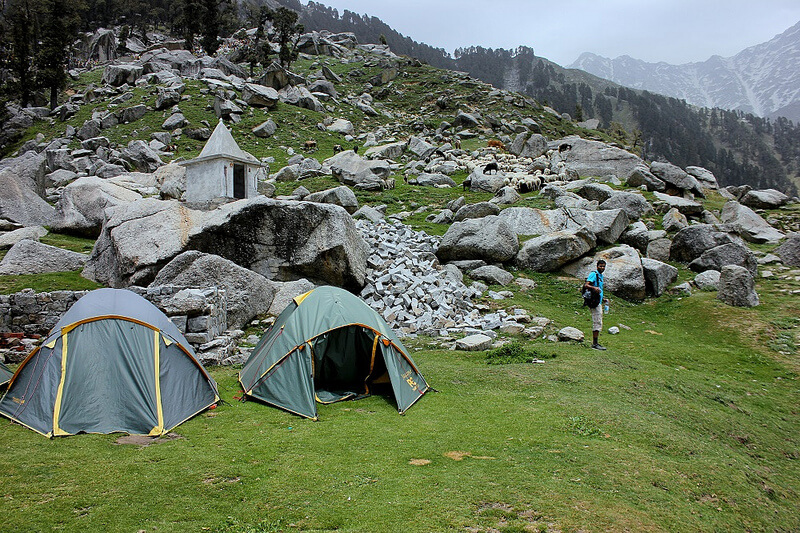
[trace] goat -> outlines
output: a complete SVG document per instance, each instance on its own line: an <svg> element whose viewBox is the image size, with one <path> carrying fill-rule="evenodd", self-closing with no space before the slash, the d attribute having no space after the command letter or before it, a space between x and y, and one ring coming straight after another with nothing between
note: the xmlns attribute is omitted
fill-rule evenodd
<svg viewBox="0 0 800 533"><path fill-rule="evenodd" d="M353 150L356 155L358 153L358 149L359 149L358 145L354 145Z"/></svg>
<svg viewBox="0 0 800 533"><path fill-rule="evenodd" d="M317 150L317 142L314 140L306 140L304 144L304 150L308 152Z"/></svg>
<svg viewBox="0 0 800 533"><path fill-rule="evenodd" d="M466 178L462 183L463 190L467 191L466 190L471 188L471 178Z"/></svg>
<svg viewBox="0 0 800 533"><path fill-rule="evenodd" d="M461 139L459 138L455 138L454 142L453 140L453 145L455 149L461 149Z"/></svg>
<svg viewBox="0 0 800 533"><path fill-rule="evenodd" d="M395 187L395 180L393 177L389 177L382 180L381 187L382 190L390 189L394 189Z"/></svg>
<svg viewBox="0 0 800 533"><path fill-rule="evenodd" d="M500 141L495 139L492 139L487 142L487 146L497 148L501 150L505 150L505 146L503 142Z"/></svg>
<svg viewBox="0 0 800 533"><path fill-rule="evenodd" d="M559 155L564 154L562 153L572 149L572 145L567 143L562 143L564 144L559 145L558 149Z"/></svg>
<svg viewBox="0 0 800 533"><path fill-rule="evenodd" d="M343 149L342 145L338 144L337 144L333 146L333 153L335 154L343 151Z"/></svg>
<svg viewBox="0 0 800 533"><path fill-rule="evenodd" d="M485 174L489 173L493 170L496 174L498 170L499 169L498 164L496 161L492 161L485 165L484 169L483 170L483 174Z"/></svg>

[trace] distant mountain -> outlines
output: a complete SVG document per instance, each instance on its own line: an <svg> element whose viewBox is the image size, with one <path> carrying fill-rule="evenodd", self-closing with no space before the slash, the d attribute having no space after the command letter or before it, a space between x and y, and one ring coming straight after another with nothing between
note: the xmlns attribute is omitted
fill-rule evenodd
<svg viewBox="0 0 800 533"><path fill-rule="evenodd" d="M626 56L610 59L590 53L584 53L569 67L582 70L631 88L642 89L682 99L701 107L739 110L763 117L783 116L800 124L800 21L786 31L767 42L748 48L729 58L714 56L703 62L673 65L662 62L650 63Z"/></svg>

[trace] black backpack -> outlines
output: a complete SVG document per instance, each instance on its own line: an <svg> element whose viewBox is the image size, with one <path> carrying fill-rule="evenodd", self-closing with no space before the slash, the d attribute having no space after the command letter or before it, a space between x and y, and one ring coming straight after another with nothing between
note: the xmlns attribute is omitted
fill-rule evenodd
<svg viewBox="0 0 800 533"><path fill-rule="evenodd" d="M588 289L584 290L581 284L581 291L583 299L583 306L591 308L597 307L600 303L600 293Z"/></svg>

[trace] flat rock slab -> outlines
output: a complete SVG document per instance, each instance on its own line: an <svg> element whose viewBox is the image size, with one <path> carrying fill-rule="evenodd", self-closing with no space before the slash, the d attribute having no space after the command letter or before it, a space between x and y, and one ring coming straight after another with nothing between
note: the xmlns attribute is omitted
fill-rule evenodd
<svg viewBox="0 0 800 533"><path fill-rule="evenodd" d="M463 338L457 341L456 342L456 349L466 351L481 351L489 349L492 344L492 338L483 334L475 334Z"/></svg>

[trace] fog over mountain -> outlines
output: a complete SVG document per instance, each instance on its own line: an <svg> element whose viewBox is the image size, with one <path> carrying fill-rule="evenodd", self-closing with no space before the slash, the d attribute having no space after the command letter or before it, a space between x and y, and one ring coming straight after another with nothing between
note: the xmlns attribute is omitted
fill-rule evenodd
<svg viewBox="0 0 800 533"><path fill-rule="evenodd" d="M610 59L586 52L568 67L579 69L628 87L647 90L682 99L692 104L710 108L714 107L744 111L763 117L783 116L800 123L800 21L793 26L769 41L746 49L731 57L714 56L703 62L672 65L663 62L650 63L627 56Z"/></svg>

